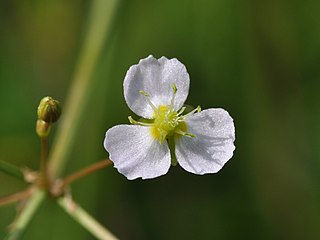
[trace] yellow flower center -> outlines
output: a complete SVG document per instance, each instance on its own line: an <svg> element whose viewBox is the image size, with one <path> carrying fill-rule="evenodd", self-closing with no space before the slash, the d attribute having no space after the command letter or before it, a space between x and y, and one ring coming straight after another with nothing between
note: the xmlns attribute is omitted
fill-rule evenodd
<svg viewBox="0 0 320 240"><path fill-rule="evenodd" d="M152 136L160 142L162 143L165 140L170 136L174 135L175 133L179 134L180 133L186 133L187 131L187 126L185 122L184 122L178 112L173 110L171 106L160 105L158 108L154 113L154 121L151 127L151 132Z"/></svg>
<svg viewBox="0 0 320 240"><path fill-rule="evenodd" d="M168 139L170 137L174 135L175 138L184 136L191 137L195 137L195 135L187 132L188 129L185 120L187 116L192 114L195 112L201 112L200 106L183 116L182 113L185 111L186 107L182 107L179 111L174 111L174 102L177 89L174 83L171 86L173 90L173 94L171 100L171 105L161 105L157 108L151 101L149 98L150 94L144 91L139 91L139 93L146 97L146 100L153 110L154 111L153 122L143 120L144 122L135 120L130 116L128 116L130 123L150 127L151 135L157 140L161 143Z"/></svg>

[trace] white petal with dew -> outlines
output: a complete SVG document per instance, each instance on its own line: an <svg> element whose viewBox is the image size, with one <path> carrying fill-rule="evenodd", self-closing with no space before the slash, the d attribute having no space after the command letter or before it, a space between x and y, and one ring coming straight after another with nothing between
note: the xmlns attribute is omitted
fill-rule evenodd
<svg viewBox="0 0 320 240"><path fill-rule="evenodd" d="M176 59L168 59L164 57L157 59L150 55L147 58L140 60L138 64L131 66L126 75L124 81L124 93L125 99L130 109L138 115L147 118L152 118L154 111L150 105L146 100L146 96L138 92L143 91L149 94L151 102L157 107L161 105L170 105L173 93L172 83L176 86L177 90L174 103L175 110L181 109L188 95L190 79L189 81L189 75L184 65Z"/></svg>
<svg viewBox="0 0 320 240"><path fill-rule="evenodd" d="M194 134L196 137L186 137L186 136L176 139L176 144L175 153L179 164L186 170L192 173L198 174L215 173L219 171L223 166L233 155L235 147L233 143L235 139L235 129L233 121L229 113L222 109L207 109L187 117L186 121L188 129L188 133Z"/></svg>
<svg viewBox="0 0 320 240"><path fill-rule="evenodd" d="M168 172L170 165L170 152L167 143L165 142L161 144L152 137L149 127L133 125L117 125L108 130L104 142L104 147L110 153L110 158L114 163L115 168L117 168L119 172L126 176L130 180L135 179L140 177L144 179L154 178L165 174Z"/></svg>

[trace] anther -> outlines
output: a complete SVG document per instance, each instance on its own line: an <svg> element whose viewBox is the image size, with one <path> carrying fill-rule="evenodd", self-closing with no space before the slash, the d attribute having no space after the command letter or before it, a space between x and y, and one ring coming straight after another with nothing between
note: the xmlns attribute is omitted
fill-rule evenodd
<svg viewBox="0 0 320 240"><path fill-rule="evenodd" d="M175 95L177 91L177 88L175 84L171 84L171 86L174 92Z"/></svg>
<svg viewBox="0 0 320 240"><path fill-rule="evenodd" d="M150 123L146 123L134 120L130 115L128 118L130 123L134 125L149 126L153 125Z"/></svg>
<svg viewBox="0 0 320 240"><path fill-rule="evenodd" d="M174 106L174 103L175 97L177 90L177 89L176 85L172 83L171 86L173 90L173 95L171 101L171 107L173 110Z"/></svg>
<svg viewBox="0 0 320 240"><path fill-rule="evenodd" d="M185 111L186 107L182 107L178 113L177 112L178 117L180 115Z"/></svg>
<svg viewBox="0 0 320 240"><path fill-rule="evenodd" d="M183 136L192 137L193 138L197 136L195 135L194 134L185 132L179 129L178 129L174 131L176 132L175 133L179 134Z"/></svg>
<svg viewBox="0 0 320 240"><path fill-rule="evenodd" d="M142 90L140 90L139 93L147 97L151 97L149 96L151 95L146 92Z"/></svg>
<svg viewBox="0 0 320 240"><path fill-rule="evenodd" d="M128 116L128 119L131 124L137 124L137 121L135 120L130 116Z"/></svg>
<svg viewBox="0 0 320 240"><path fill-rule="evenodd" d="M185 133L184 137L185 136L193 138L197 136L196 135L189 133Z"/></svg>
<svg viewBox="0 0 320 240"><path fill-rule="evenodd" d="M190 115L191 115L196 112L200 113L199 112L201 111L201 107L199 105L198 107L194 109L190 112L183 116L184 118L184 119Z"/></svg>

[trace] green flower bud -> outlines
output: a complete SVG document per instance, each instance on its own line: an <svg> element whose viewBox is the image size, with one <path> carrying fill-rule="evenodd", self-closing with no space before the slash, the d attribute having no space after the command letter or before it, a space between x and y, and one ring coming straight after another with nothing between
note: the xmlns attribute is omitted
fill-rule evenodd
<svg viewBox="0 0 320 240"><path fill-rule="evenodd" d="M38 116L38 119L50 124L56 122L59 118L61 114L61 110L59 101L56 100L48 96L41 99L37 112Z"/></svg>

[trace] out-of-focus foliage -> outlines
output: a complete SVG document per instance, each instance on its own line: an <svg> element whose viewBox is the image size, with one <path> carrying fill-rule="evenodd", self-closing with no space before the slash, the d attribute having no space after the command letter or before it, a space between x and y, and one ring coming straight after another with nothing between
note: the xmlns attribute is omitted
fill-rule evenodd
<svg viewBox="0 0 320 240"><path fill-rule="evenodd" d="M123 77L130 66L151 53L156 57L176 57L187 66L191 80L191 89L187 103L191 105L200 104L203 109L210 107L222 107L228 110L235 120L236 130L236 150L234 156L218 174L201 176L192 175L174 166L167 175L153 180L128 181L114 169L106 169L74 184L72 190L75 199L121 239L320 239L320 109L317 105L320 101L320 1L312 0L275 1L193 0L157 1L133 0L122 1L115 19L111 35L107 40L92 81L93 89L89 103L65 174L107 157L102 144L105 132L111 126L121 123L128 123L127 116L132 114L124 102L122 87ZM24 1L15 0L2 2L0 8L0 159L20 165L38 169L39 143L35 132L36 110L37 104L43 96L50 95L64 103L73 77L73 72L85 33L86 21L91 1ZM23 239L94 239L51 201L42 206ZM10 177L0 173L0 196L23 189L23 184ZM14 218L16 209L13 205L0 208L0 238L3 238L6 228Z"/></svg>

